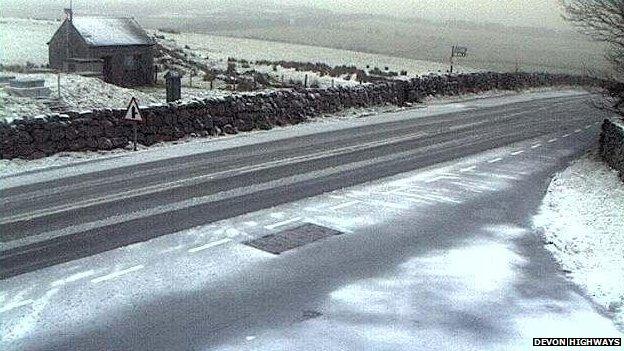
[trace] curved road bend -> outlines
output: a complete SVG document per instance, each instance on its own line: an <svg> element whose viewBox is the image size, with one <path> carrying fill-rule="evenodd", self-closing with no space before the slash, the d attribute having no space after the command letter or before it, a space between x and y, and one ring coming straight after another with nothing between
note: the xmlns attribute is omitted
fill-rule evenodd
<svg viewBox="0 0 624 351"><path fill-rule="evenodd" d="M572 130L599 119L582 96L530 101L429 117L396 121L286 139L89 173L3 189L0 222L3 244L0 262L2 278L186 229L203 224L337 189L454 159L555 131ZM411 110L399 114L410 115Z"/></svg>

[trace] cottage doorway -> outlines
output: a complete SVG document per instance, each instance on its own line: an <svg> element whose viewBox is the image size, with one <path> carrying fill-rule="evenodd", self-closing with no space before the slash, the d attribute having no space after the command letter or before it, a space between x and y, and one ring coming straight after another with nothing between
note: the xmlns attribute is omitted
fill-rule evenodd
<svg viewBox="0 0 624 351"><path fill-rule="evenodd" d="M103 58L102 56L103 64L103 80L108 83L112 83L112 57L110 56L104 56Z"/></svg>

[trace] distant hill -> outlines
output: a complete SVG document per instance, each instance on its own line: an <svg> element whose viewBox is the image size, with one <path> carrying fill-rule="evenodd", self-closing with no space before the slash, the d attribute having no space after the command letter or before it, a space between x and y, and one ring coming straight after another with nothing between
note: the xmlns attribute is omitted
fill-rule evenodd
<svg viewBox="0 0 624 351"><path fill-rule="evenodd" d="M272 5L270 1L248 2L237 0L225 2L213 0L200 1L130 0L122 2L105 0L92 3L75 2L76 15L86 14L134 16L145 27L154 29L165 28L186 32L193 32L335 48L414 59L447 63L451 45L457 44L469 46L468 58L458 60L459 64L470 67L506 71L518 69L536 71L584 73L588 70L597 71L606 67L601 46L570 30L507 26L499 24L452 21L442 22L419 18L397 18L389 16L361 14L345 14L307 7L289 7ZM38 0L8 0L3 5L3 16L59 18L66 0L51 0L40 5Z"/></svg>
<svg viewBox="0 0 624 351"><path fill-rule="evenodd" d="M476 24L468 22L437 22L418 19L402 19L377 16L367 16L363 19L356 16L345 16L336 20L333 16L325 19L303 20L294 19L288 23L271 26L210 31L214 34L322 46L402 57L430 61L447 62L451 46L457 44L468 46L470 54L464 59L457 60L462 64L470 67L507 71L517 69L538 71L585 73L588 69L601 70L606 67L601 46L572 31L536 28L510 27L497 24Z"/></svg>

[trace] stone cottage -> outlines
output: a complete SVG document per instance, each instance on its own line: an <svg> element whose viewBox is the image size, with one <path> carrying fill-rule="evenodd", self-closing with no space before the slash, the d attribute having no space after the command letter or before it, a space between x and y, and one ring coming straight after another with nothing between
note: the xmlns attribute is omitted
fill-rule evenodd
<svg viewBox="0 0 624 351"><path fill-rule="evenodd" d="M101 76L104 81L121 86L132 86L149 85L154 82L154 55L153 51L155 42L139 25L133 18L81 17L75 17L69 12L68 16L48 43L49 49L49 63L51 68L68 72L78 72L87 71Z"/></svg>

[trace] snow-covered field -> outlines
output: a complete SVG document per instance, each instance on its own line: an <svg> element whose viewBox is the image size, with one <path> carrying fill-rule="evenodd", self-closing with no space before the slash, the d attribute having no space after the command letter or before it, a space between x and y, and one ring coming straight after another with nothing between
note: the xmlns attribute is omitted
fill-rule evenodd
<svg viewBox="0 0 624 351"><path fill-rule="evenodd" d="M576 161L565 170L557 175L551 183L539 213L534 220L535 225L543 230L546 246L552 253L572 280L581 286L598 303L613 313L616 324L624 329L624 183L618 179L617 173L604 164L595 153L590 153Z"/></svg>
<svg viewBox="0 0 624 351"><path fill-rule="evenodd" d="M203 57L208 57L214 60L227 60L228 57L241 58L249 60L287 60L307 62L322 62L333 66L342 65L353 65L363 69L367 66L383 69L387 66L392 71L408 70L408 76L414 76L431 73L444 72L448 69L448 65L436 62L409 59L384 55L374 54L330 48L248 39L218 36L196 33L183 33L177 34L161 33L168 39L173 40L180 45L187 45ZM473 69L458 66L453 69L458 72L476 71Z"/></svg>
<svg viewBox="0 0 624 351"><path fill-rule="evenodd" d="M47 43L59 26L61 22L42 20L21 19L9 18L0 18L0 63L7 65L18 64L24 65L28 62L39 65L48 63L48 48Z"/></svg>

